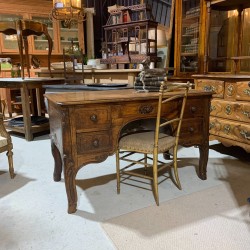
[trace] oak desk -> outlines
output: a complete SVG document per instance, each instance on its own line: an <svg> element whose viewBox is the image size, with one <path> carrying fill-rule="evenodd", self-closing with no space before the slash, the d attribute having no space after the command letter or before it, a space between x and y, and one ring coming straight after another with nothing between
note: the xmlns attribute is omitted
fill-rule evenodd
<svg viewBox="0 0 250 250"><path fill-rule="evenodd" d="M33 134L39 132L44 131L44 130L49 128L47 123L47 128L44 126L40 126L32 127L31 124L31 119L30 115L31 115L29 95L29 89L36 89L36 96L37 100L38 114L41 112L39 111L40 105L40 98L39 89L41 89L43 85L52 84L61 84L65 82L64 78L40 78L36 77L32 78L26 78L22 79L21 77L18 78L0 78L0 88L19 88L21 91L21 97L23 117L24 126L22 127L15 127L7 126L8 129L25 134L25 138L28 142L29 141L33 140Z"/></svg>
<svg viewBox="0 0 250 250"><path fill-rule="evenodd" d="M98 163L103 161L109 156L114 154L122 128L132 121L156 117L157 113L158 93L137 93L132 89L124 90L100 91L67 92L62 93L46 93L45 97L48 101L48 110L50 122L50 130L52 153L55 161L54 178L55 181L61 181L62 168L64 172L65 185L68 199L68 213L74 213L77 208L77 196L75 178L79 169L85 165L91 163ZM200 91L191 90L188 97L186 106L181 134L180 144L184 146L198 146L200 150L200 155L198 177L204 180L206 179L206 170L208 157L209 137L209 113L210 101L212 93ZM171 114L176 109L180 108L177 102L165 111Z"/></svg>

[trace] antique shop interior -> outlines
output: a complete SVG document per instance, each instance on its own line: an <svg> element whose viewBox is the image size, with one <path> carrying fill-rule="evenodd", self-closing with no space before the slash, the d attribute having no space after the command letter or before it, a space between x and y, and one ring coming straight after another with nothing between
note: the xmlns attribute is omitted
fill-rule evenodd
<svg viewBox="0 0 250 250"><path fill-rule="evenodd" d="M248 249L250 244L250 38L250 0L14 0L0 1L0 211L0 249L7 250L63 250L163 249L170 250L192 250L196 249L243 250Z"/></svg>

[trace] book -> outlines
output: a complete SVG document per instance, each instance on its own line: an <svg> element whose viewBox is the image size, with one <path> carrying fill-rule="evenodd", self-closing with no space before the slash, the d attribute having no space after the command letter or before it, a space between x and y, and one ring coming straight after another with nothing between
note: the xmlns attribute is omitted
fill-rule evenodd
<svg viewBox="0 0 250 250"><path fill-rule="evenodd" d="M147 90L151 92L158 92L160 89L160 87L150 86L145 86L145 90ZM134 86L134 88L135 90L140 91L144 90L143 87L144 86Z"/></svg>
<svg viewBox="0 0 250 250"><path fill-rule="evenodd" d="M167 77L165 76L160 76L158 77L146 77L144 78L144 82L158 81L162 82L160 81L166 81L167 79ZM139 77L135 77L135 82L141 82L141 78Z"/></svg>
<svg viewBox="0 0 250 250"><path fill-rule="evenodd" d="M162 82L163 81L147 81L149 82L145 82L145 86L149 86L160 87ZM143 82L139 81L141 82L136 82L135 81L134 86L143 86Z"/></svg>

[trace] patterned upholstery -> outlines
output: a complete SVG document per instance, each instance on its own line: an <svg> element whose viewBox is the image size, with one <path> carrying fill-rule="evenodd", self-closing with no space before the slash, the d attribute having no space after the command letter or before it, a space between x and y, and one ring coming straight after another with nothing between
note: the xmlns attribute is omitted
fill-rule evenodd
<svg viewBox="0 0 250 250"><path fill-rule="evenodd" d="M136 133L125 136L120 139L119 146L121 148L124 150L142 152L150 154L153 154L154 146L154 142L155 132L153 131L148 131L146 132ZM158 153L164 153L175 145L175 137L166 134L160 133L159 136L158 149Z"/></svg>

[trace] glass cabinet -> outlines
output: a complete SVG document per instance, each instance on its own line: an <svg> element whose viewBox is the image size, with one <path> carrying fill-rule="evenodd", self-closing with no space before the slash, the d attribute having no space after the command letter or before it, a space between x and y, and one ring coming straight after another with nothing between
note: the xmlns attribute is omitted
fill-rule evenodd
<svg viewBox="0 0 250 250"><path fill-rule="evenodd" d="M223 6L219 3L215 3L215 1L211 1L208 13L208 19L207 26L209 24L207 38L208 48L206 52L207 56L206 68L207 72L226 72L235 74L240 73L246 74L250 72L250 1L241 1L239 7L237 1L224 1L225 3Z"/></svg>
<svg viewBox="0 0 250 250"><path fill-rule="evenodd" d="M65 21L60 21L59 24L59 30L60 36L59 34L60 39L60 43L59 41L60 47L60 51L63 51L63 49L68 50L72 45L72 43L79 48L80 44L79 46L78 29L78 24L73 24L72 23L71 28L67 28L67 27L64 22Z"/></svg>
<svg viewBox="0 0 250 250"><path fill-rule="evenodd" d="M182 21L181 42L181 46L180 71L183 72L197 72L198 62L198 53L199 31L199 25L200 11L200 7L199 0L197 1L193 1L189 0L191 1L183 1L182 16Z"/></svg>
<svg viewBox="0 0 250 250"><path fill-rule="evenodd" d="M176 75L180 76L185 75L190 75L198 72L199 60L199 44L201 24L201 13L202 15L201 6L201 0L177 0L176 5L176 26L175 41L176 39L175 48L175 63Z"/></svg>
<svg viewBox="0 0 250 250"><path fill-rule="evenodd" d="M42 36L33 36L32 43L33 41L33 51L39 52L43 52L47 53L48 49L48 41L45 35L40 35ZM32 20L46 24L48 29L49 34L53 41L53 44L55 45L54 41L54 33L53 22L47 17L36 16L32 16ZM54 51L54 47L56 46L52 46Z"/></svg>
<svg viewBox="0 0 250 250"><path fill-rule="evenodd" d="M1 47L1 52L8 52L12 53L18 52L17 36L15 35L10 35L0 34L0 39L1 39L0 43ZM0 17L0 21L14 21L22 18L22 16L9 14L1 14Z"/></svg>

